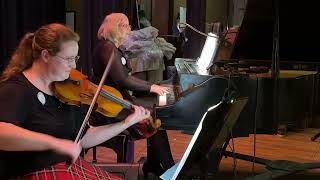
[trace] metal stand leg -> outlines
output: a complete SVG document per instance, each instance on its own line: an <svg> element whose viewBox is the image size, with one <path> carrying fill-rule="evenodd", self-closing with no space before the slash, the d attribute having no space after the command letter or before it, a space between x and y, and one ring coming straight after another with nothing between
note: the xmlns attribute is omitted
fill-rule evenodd
<svg viewBox="0 0 320 180"><path fill-rule="evenodd" d="M320 132L318 133L312 137L311 136L311 141L315 141L316 139L320 137Z"/></svg>
<svg viewBox="0 0 320 180"><path fill-rule="evenodd" d="M283 176L300 172L305 171L311 169L316 169L320 168L320 162L308 163L300 163L291 161L283 160L270 160L257 157L256 156L255 161L256 163L265 165L267 170L267 171L261 174L259 174L253 177L249 177L245 179L248 180L255 180L253 179L262 180L267 180L272 179ZM224 155L230 157L234 156L238 159L239 159L252 162L253 160L253 156L245 155L246 154L232 153L228 151L227 150L224 154Z"/></svg>

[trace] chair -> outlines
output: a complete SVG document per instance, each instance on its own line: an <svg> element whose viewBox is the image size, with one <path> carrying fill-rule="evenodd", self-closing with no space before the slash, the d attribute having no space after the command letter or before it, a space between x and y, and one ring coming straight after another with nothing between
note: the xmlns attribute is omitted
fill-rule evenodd
<svg viewBox="0 0 320 180"><path fill-rule="evenodd" d="M92 162L97 166L120 177L124 178L122 179L127 179L138 180L138 172L140 165L136 163L134 163L134 142L129 135L123 134L119 134L111 139L91 148L89 148L93 150L93 158ZM98 147L102 147L111 148L117 155L117 163L100 163L97 161L96 152L96 148Z"/></svg>
<svg viewBox="0 0 320 180"><path fill-rule="evenodd" d="M97 161L96 151L96 147L104 147L112 149L117 155L117 162L120 163L132 163L134 160L134 142L131 137L128 133L124 132L100 144L86 150L85 152L86 152L90 149L94 150L93 151L93 163L96 163ZM108 118L98 113L95 113L91 115L90 120L90 125L95 126L99 126L113 123L114 119L110 118Z"/></svg>
<svg viewBox="0 0 320 180"><path fill-rule="evenodd" d="M130 137L130 136L125 134L121 134L111 138L111 139L100 144L91 148L93 151L93 158L92 162L97 164L96 149L98 147L104 147L112 149L117 155L117 163L133 163L134 161L134 142Z"/></svg>

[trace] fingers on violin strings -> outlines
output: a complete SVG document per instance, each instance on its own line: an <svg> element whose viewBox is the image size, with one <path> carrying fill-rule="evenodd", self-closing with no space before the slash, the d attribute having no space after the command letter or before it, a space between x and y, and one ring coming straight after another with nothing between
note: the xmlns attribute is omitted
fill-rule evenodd
<svg viewBox="0 0 320 180"><path fill-rule="evenodd" d="M133 109L137 109L137 106L136 105L132 105Z"/></svg>
<svg viewBox="0 0 320 180"><path fill-rule="evenodd" d="M139 111L139 106L135 105L133 105L134 113L138 113Z"/></svg>
<svg viewBox="0 0 320 180"><path fill-rule="evenodd" d="M139 114L141 114L141 107L139 106L134 106L134 113Z"/></svg>

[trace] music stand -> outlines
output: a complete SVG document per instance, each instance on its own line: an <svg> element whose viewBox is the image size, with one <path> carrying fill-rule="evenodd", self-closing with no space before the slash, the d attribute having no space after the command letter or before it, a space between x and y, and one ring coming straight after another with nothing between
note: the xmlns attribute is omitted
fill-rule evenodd
<svg viewBox="0 0 320 180"><path fill-rule="evenodd" d="M240 114L247 102L249 98L240 98L242 99L232 100L229 102L223 101L212 107L207 110L204 114L189 144L180 162L165 172L161 177L164 180L186 179L190 179L192 177L207 177L211 167L210 168L212 158L216 158L220 160L222 155L221 151L223 146ZM219 157L212 157L213 154Z"/></svg>

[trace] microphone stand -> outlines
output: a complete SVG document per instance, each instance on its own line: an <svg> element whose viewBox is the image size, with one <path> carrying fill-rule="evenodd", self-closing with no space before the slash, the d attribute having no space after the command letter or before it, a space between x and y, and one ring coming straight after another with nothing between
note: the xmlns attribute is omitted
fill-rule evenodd
<svg viewBox="0 0 320 180"><path fill-rule="evenodd" d="M255 158L256 162L260 164L265 164L267 171L263 173L249 177L247 180L252 180L256 179L263 180L271 179L283 176L301 172L312 169L316 169L320 167L320 162L302 163L292 161L284 160L269 160L261 158ZM280 59L279 52L279 10L280 2L277 0L273 0L274 6L275 21L274 25L273 40L272 65L272 77L274 81L273 83L274 87L273 90L274 94L273 99L273 118L275 118L275 122L273 125L276 127L279 122L279 116L278 118L279 113L278 109L279 91L278 93L279 87L280 63L279 60ZM244 158L249 158L247 157L241 157ZM279 132L279 126L278 129Z"/></svg>
<svg viewBox="0 0 320 180"><path fill-rule="evenodd" d="M320 132L316 134L312 137L311 136L311 141L314 141L320 137Z"/></svg>
<svg viewBox="0 0 320 180"><path fill-rule="evenodd" d="M286 133L286 129L287 123L284 124L279 122L279 86L280 66L279 45L279 22L280 24L279 17L279 2L276 0L273 1L275 7L274 12L275 16L274 17L273 38L272 60L272 66L271 71L273 82L273 94L274 92L273 99L273 116L274 120L273 123L273 127L278 129L278 134L280 133L279 132L284 135Z"/></svg>
<svg viewBox="0 0 320 180"><path fill-rule="evenodd" d="M190 25L191 24L185 23L179 23L179 28L181 25L184 26L188 27L194 31L204 36L208 37L219 38L218 35L214 34L208 34L204 33Z"/></svg>

